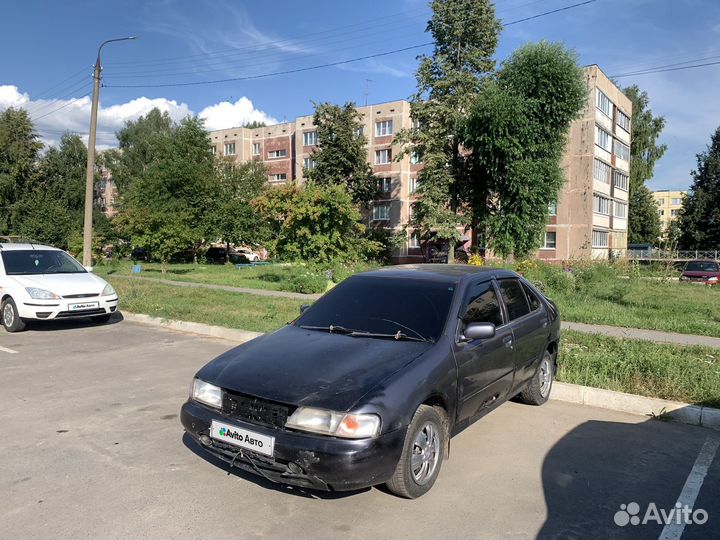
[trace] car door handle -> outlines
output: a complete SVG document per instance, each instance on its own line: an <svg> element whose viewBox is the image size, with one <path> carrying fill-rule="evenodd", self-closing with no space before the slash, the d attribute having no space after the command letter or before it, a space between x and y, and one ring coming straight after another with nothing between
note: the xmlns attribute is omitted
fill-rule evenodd
<svg viewBox="0 0 720 540"><path fill-rule="evenodd" d="M512 336L505 336L502 341L506 347L512 349L513 347L513 340Z"/></svg>

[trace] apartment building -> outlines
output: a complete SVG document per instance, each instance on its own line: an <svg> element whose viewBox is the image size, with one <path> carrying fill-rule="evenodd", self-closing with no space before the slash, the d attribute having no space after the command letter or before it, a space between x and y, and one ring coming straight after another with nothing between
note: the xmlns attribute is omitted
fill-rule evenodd
<svg viewBox="0 0 720 540"><path fill-rule="evenodd" d="M539 257L553 262L577 258L609 258L612 252L626 250L627 236L631 103L597 66L586 67L585 74L589 90L587 106L581 117L572 124L563 165L568 179L556 204L551 206L551 215ZM423 165L411 156L405 156L399 161L395 160L401 148L394 142L394 135L401 129L411 127L410 103L401 100L357 108L362 117L362 134L367 138L368 160L378 178L382 196L373 203L367 219L369 226L399 232L403 231L410 221L414 194L417 187L417 174ZM303 171L314 167L312 155L317 145L317 134L311 116L302 116L291 122L260 128L233 128L211 132L210 138L216 155L231 156L239 163L258 158L269 167L269 183L304 182ZM394 259L399 262L410 262L423 260L419 239L408 226L405 246L399 249Z"/></svg>
<svg viewBox="0 0 720 540"><path fill-rule="evenodd" d="M684 199L687 195L687 191L658 190L651 193L658 207L658 214L660 219L662 232L666 230L671 221L678 217L683 204Z"/></svg>
<svg viewBox="0 0 720 540"><path fill-rule="evenodd" d="M118 212L115 207L118 195L118 190L108 169L101 167L99 172L100 180L95 182L94 191L95 203L106 216L110 218L114 217Z"/></svg>

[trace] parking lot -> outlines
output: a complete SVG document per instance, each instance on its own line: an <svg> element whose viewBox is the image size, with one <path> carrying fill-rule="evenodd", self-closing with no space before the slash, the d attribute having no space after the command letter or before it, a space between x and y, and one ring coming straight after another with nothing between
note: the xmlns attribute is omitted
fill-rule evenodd
<svg viewBox="0 0 720 540"><path fill-rule="evenodd" d="M720 538L720 457L714 455L704 481L687 480L702 448L720 436L720 432L554 401L538 408L509 402L452 439L451 459L445 463L436 486L426 496L414 501L399 499L380 488L348 493L321 493L280 486L241 472L231 472L184 437L178 414L196 369L234 344L229 342L176 333L125 321L102 325L65 322L36 326L21 334L0 333L0 500L0 538L320 537L325 538L540 538L569 537L658 538L664 526L657 523L617 526L613 518L622 506L636 501L643 512L651 503L669 512L690 482L698 494L694 507L706 510L708 522L684 527L682 539Z"/></svg>

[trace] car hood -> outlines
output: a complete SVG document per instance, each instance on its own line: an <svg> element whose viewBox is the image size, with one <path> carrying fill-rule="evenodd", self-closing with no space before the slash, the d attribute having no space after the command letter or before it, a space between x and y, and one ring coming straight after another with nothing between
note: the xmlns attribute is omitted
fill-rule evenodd
<svg viewBox="0 0 720 540"><path fill-rule="evenodd" d="M74 274L49 274L27 275L16 275L10 276L23 287L35 287L47 290L60 296L65 296L79 294L95 294L99 295L107 284L105 280L91 273L78 273Z"/></svg>
<svg viewBox="0 0 720 540"><path fill-rule="evenodd" d="M299 406L310 406L339 411L349 411L360 398L388 377L413 361L432 347L430 343L370 338L361 338L318 331L311 331L290 325L230 350L209 363L198 372L197 377L226 389L272 401Z"/></svg>

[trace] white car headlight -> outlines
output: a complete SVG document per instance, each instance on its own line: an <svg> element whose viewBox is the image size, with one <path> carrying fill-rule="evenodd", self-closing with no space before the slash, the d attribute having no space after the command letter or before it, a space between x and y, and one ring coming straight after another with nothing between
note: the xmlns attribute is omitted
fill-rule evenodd
<svg viewBox="0 0 720 540"><path fill-rule="evenodd" d="M212 407L218 408L222 408L222 389L217 386L198 379L194 379L191 394L191 398Z"/></svg>
<svg viewBox="0 0 720 540"><path fill-rule="evenodd" d="M381 423L379 415L374 414L364 414L340 413L327 410L308 407L299 407L286 422L286 427L304 431L346 438L356 439L377 437Z"/></svg>
<svg viewBox="0 0 720 540"><path fill-rule="evenodd" d="M101 296L111 296L116 294L116 292L114 288L108 282L104 288L101 294Z"/></svg>
<svg viewBox="0 0 720 540"><path fill-rule="evenodd" d="M713 277L709 277L708 280L710 282L716 282L718 281L718 277L714 276Z"/></svg>
<svg viewBox="0 0 720 540"><path fill-rule="evenodd" d="M31 297L31 298L44 300L59 299L59 296L49 291L40 288L30 287L26 287L26 290Z"/></svg>

